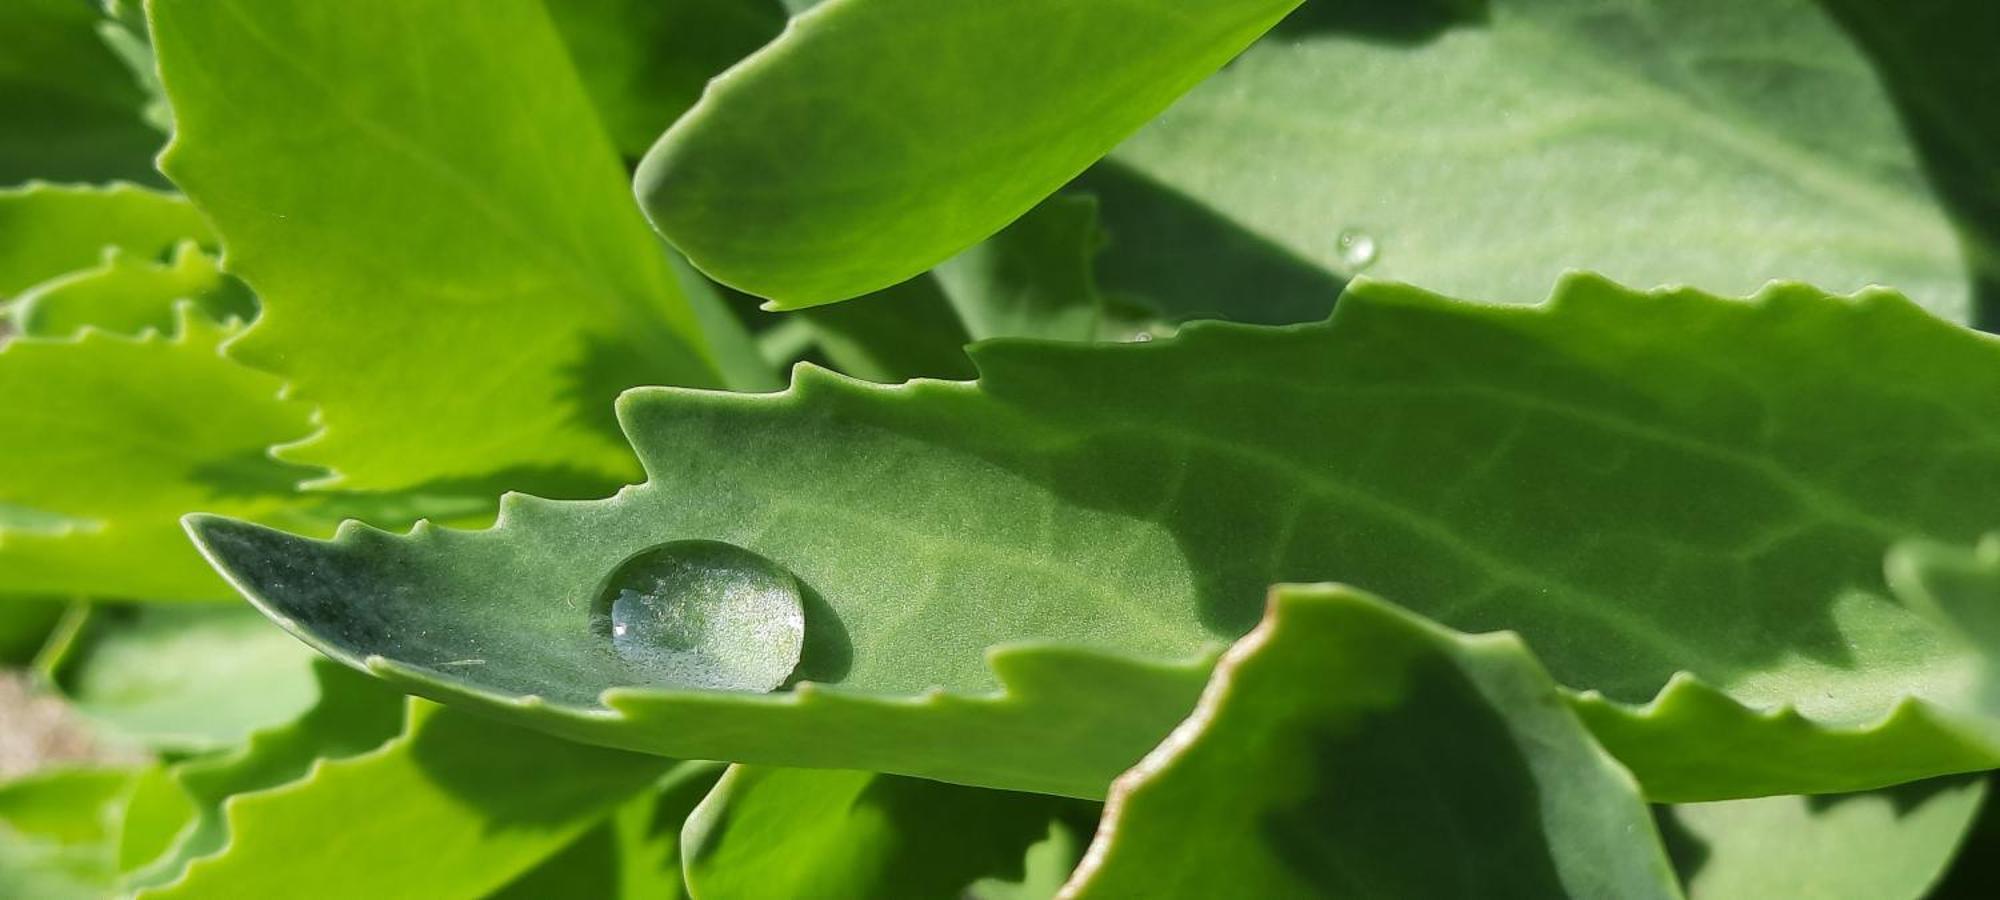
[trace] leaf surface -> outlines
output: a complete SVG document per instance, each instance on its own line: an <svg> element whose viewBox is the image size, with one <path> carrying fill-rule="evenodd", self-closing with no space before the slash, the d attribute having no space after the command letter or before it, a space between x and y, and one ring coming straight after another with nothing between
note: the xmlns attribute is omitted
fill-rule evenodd
<svg viewBox="0 0 2000 900"><path fill-rule="evenodd" d="M1024 878L1026 854L1056 831L1086 833L1096 817L1095 805L1065 798L987 790L866 772L734 766L688 820L682 836L690 894L705 900L783 896L871 897L979 897L975 887L985 880L1018 882Z"/></svg>
<svg viewBox="0 0 2000 900"><path fill-rule="evenodd" d="M71 341L12 340L0 351L0 459L0 594L48 593L156 600L205 600L226 598L229 589L188 548L174 521L189 509L229 509L233 514L305 524L292 486L318 472L269 459L266 449L310 431L307 408L278 398L279 380L222 357L218 346L236 331L183 308L177 330L129 338L92 330Z"/></svg>
<svg viewBox="0 0 2000 900"><path fill-rule="evenodd" d="M657 140L661 132L697 101L708 80L771 40L782 30L788 15L778 0L566 0L548 4L548 10L567 47L608 135L622 155L637 159Z"/></svg>
<svg viewBox="0 0 2000 900"><path fill-rule="evenodd" d="M1786 896L1846 900L1915 900L1925 896L1946 868L1980 810L1988 789L1984 775L1931 780L1862 794L1772 797L1674 806L1662 811L1662 828L1691 900L1747 900Z"/></svg>
<svg viewBox="0 0 2000 900"><path fill-rule="evenodd" d="M113 247L101 264L41 283L19 296L13 315L22 334L32 337L69 338L90 326L116 334L135 335L147 329L168 333L174 328L177 301L190 301L205 315L216 321L250 321L257 312L256 300L241 283L221 272L216 262L190 240L176 246L170 261L160 262L134 257Z"/></svg>
<svg viewBox="0 0 2000 900"><path fill-rule="evenodd" d="M1051 0L988 4L941 4L917 0L833 0L798 15L782 35L718 81L647 155L638 173L637 188L653 224L700 268L725 283L793 309L846 299L902 282L1002 229L1234 55L1294 6L1298 0L1204 0L1176 3L1141 0L1083 4Z"/></svg>
<svg viewBox="0 0 2000 900"><path fill-rule="evenodd" d="M1226 653L1194 713L1156 750L1114 784L1096 840L1061 896L1068 898L1179 896L1331 897L1677 897L1681 895L1636 782L1591 739L1528 649L1512 635L1456 635L1344 586L1275 587L1265 621Z"/></svg>
<svg viewBox="0 0 2000 900"><path fill-rule="evenodd" d="M105 769L49 770L0 785L0 895L48 900L93 900L109 893L116 884L116 833L119 810L136 774L131 769Z"/></svg>
<svg viewBox="0 0 2000 900"><path fill-rule="evenodd" d="M697 324L663 253L630 199L621 165L549 19L533 0L326 7L306 2L165 2L149 5L160 69L178 124L161 165L218 225L231 266L266 303L262 318L230 354L286 378L295 397L318 407L321 432L283 452L288 460L327 467L350 489L387 490L500 476L508 486L588 493L626 482L636 471L608 413L617 392L634 384L720 384Z"/></svg>
<svg viewBox="0 0 2000 900"><path fill-rule="evenodd" d="M670 770L655 786L621 805L607 820L584 834L576 842L494 895L499 900L538 900L552 896L579 896L641 900L668 900L687 896L682 868L680 831L683 823L724 772L723 764L685 763Z"/></svg>
<svg viewBox="0 0 2000 900"><path fill-rule="evenodd" d="M0 34L7 34L9 51L0 57L0 123L0 183L9 185L33 178L87 181L122 179L159 181L151 160L162 142L162 135L147 123L143 113L147 98L136 77L101 36L102 20L92 3L63 0L11 0L0 8Z"/></svg>
<svg viewBox="0 0 2000 900"><path fill-rule="evenodd" d="M316 694L311 663L317 656L243 606L179 606L159 604L96 609L51 673L56 685L76 709L110 732L168 753L195 754L238 745L254 731L293 720L315 702Z"/></svg>
<svg viewBox="0 0 2000 900"><path fill-rule="evenodd" d="M1893 596L1881 572L1888 547L1911 535L1964 543L1989 528L2000 467L1990 434L2000 415L2000 347L1882 290L1841 298L1789 284L1739 302L1688 291L1635 292L1579 275L1543 307L1481 306L1376 281L1353 285L1329 323L1278 329L1197 322L1173 339L1132 346L996 342L975 347L980 381L871 387L804 368L782 395L736 396L665 389L628 392L620 407L650 480L603 502L557 503L513 497L490 532L421 529L407 538L355 527L324 543L203 517L191 525L209 555L247 596L317 647L431 696L475 703L576 737L685 757L912 774L971 784L1092 796L1185 713L1184 704L1212 651L1254 625L1265 584L1338 579L1379 591L1455 629L1519 631L1563 685L1585 692L1590 718L1658 800L1865 789L2000 762L1986 717L1964 718L1978 689L1977 656ZM823 683L769 696L689 693L621 659L589 625L593 596L618 562L664 540L721 540L769 558L806 586L806 651L793 679ZM1061 716L1104 715L1087 736Z"/></svg>
<svg viewBox="0 0 2000 900"><path fill-rule="evenodd" d="M178 880L191 861L216 854L229 846L230 832L223 804L233 797L272 789L308 778L315 764L375 751L405 730L405 701L370 681L320 658L311 669L317 691L311 706L294 720L259 730L230 752L185 760L161 771L159 778L143 781L127 810L119 856L127 888L148 888Z"/></svg>
<svg viewBox="0 0 2000 900"><path fill-rule="evenodd" d="M1586 268L1632 284L1691 284L1726 293L1749 293L1772 279L1796 279L1841 292L1890 284L1939 314L1962 320L1968 312L1968 260L1935 184L1939 172L1905 122L1924 105L1938 105L1968 139L2000 118L1977 91L1897 97L1852 35L1815 0L1737 3L1720 0L1652 0L1608 6L1588 0L1479 0L1388 4L1316 0L1118 149L1113 158L1333 272L1395 278L1449 293L1531 303L1567 268ZM1993 33L1987 4L1926 4L1839 0L1874 11L1856 32L1902 44L1944 79L1993 69L1937 49L1938 41L1904 42L1913 22L1955 15L1954 41ZM1373 252L1357 255L1342 235L1367 235Z"/></svg>
<svg viewBox="0 0 2000 900"><path fill-rule="evenodd" d="M147 898L245 896L432 898L483 896L562 849L623 800L658 778L673 761L578 745L412 700L411 725L404 735L369 753L318 764L308 778L230 801L224 812L232 840L222 853L193 862L179 881L140 894ZM326 852L336 842L343 852Z"/></svg>
<svg viewBox="0 0 2000 900"><path fill-rule="evenodd" d="M35 284L98 264L104 247L115 247L140 260L160 257L182 240L194 239L203 247L213 247L213 237L199 213L181 196L123 183L100 187L33 183L14 188L0 189L0 300L7 299Z"/></svg>

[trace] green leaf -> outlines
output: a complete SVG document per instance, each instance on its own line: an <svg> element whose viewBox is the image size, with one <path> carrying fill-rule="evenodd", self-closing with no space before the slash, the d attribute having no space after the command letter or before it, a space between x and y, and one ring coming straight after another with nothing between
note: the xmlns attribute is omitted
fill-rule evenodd
<svg viewBox="0 0 2000 900"><path fill-rule="evenodd" d="M1232 57L1294 6L1298 0L1078 3L1061 0L1019 0L999 6L932 3L927 0L833 0L797 17L780 37L713 84L700 102L663 135L639 168L637 190L654 225L701 269L725 283L793 309L850 298L906 280L1002 229Z"/></svg>
<svg viewBox="0 0 2000 900"><path fill-rule="evenodd" d="M1112 327L1092 275L1092 259L1102 242L1095 220L1094 199L1062 195L1046 201L996 235L941 264L935 270L874 293L858 302L808 308L794 314L808 323L820 350L837 371L863 380L890 383L916 378L970 378L976 374L964 349L971 340L998 337L1041 337L1090 341Z"/></svg>
<svg viewBox="0 0 2000 900"><path fill-rule="evenodd" d="M0 785L0 895L45 900L67 900L71 898L101 898L112 892L117 880L116 851L117 819L135 773L126 769L69 769L46 771Z"/></svg>
<svg viewBox="0 0 2000 900"><path fill-rule="evenodd" d="M1934 184L1938 173L1904 125L1916 100L1887 92L1867 53L1813 0L1596 3L1589 0L1463 0L1397 4L1316 0L1118 149L1115 159L1331 271L1399 279L1446 292L1531 303L1567 268L1586 268L1632 284L1691 284L1726 293L1749 293L1771 279L1797 279L1838 291L1890 284L1941 315L1961 320L1968 312L1967 262ZM1986 4L1958 3L1961 58L1925 41L1907 47L1935 71L1992 79L1977 50L1994 31ZM1990 91L1934 100L1942 117L1963 121L1967 147L1995 117ZM1937 14L1942 5L1840 0L1879 9L1893 35ZM1359 255L1341 245L1342 233L1367 234L1375 251Z"/></svg>
<svg viewBox="0 0 2000 900"><path fill-rule="evenodd" d="M652 145L666 127L695 103L708 80L775 37L785 25L787 13L778 0L566 0L546 4L612 142L623 155L636 159Z"/></svg>
<svg viewBox="0 0 2000 900"><path fill-rule="evenodd" d="M934 276L927 274L879 291L862 302L814 308L795 313L810 324L820 350L839 371L859 379L892 384L914 378L970 378L976 374L964 349L971 339L964 322Z"/></svg>
<svg viewBox="0 0 2000 900"><path fill-rule="evenodd" d="M1158 749L1115 784L1096 840L1064 893L1065 898L1187 896L1456 898L1469 896L1666 898L1680 896L1652 821L1632 777L1598 747L1562 701L1555 685L1516 636L1455 634L1346 587L1330 586L1274 588L1265 622L1226 653L1196 711Z"/></svg>
<svg viewBox="0 0 2000 900"><path fill-rule="evenodd" d="M1150 311L1170 323L1203 318L1276 325L1324 320L1345 285L1345 279L1249 231L1189 197L1130 170L1111 158L1094 165L1067 188L1096 199L1107 241L1093 261L1096 279L1109 301Z"/></svg>
<svg viewBox="0 0 2000 900"><path fill-rule="evenodd" d="M1086 833L1097 815L1094 805L1064 798L994 791L864 772L734 766L689 818L683 834L686 878L691 894L706 900L784 896L869 897L965 897L978 882L1023 879L1025 854L1055 829Z"/></svg>
<svg viewBox="0 0 2000 900"><path fill-rule="evenodd" d="M97 187L35 183L0 191L0 301L38 283L98 264L104 247L116 247L137 259L159 258L182 240L192 239L208 248L214 241L201 215L182 197L125 184Z"/></svg>
<svg viewBox="0 0 2000 900"><path fill-rule="evenodd" d="M306 526L314 519L303 514L292 485L318 472L270 460L266 448L310 431L307 407L278 399L280 380L223 358L218 346L236 331L184 309L174 333L127 337L92 331L72 341L12 340L0 351L0 461L0 594L57 594L157 600L213 600L228 596L228 589L188 548L175 520L190 509L228 510L230 514Z"/></svg>
<svg viewBox="0 0 2000 900"><path fill-rule="evenodd" d="M1021 337L1085 341L1097 339L1104 315L1091 263L1103 240L1097 225L1097 201L1089 197L1055 196L1043 202L1002 231L939 265L934 274L972 338Z"/></svg>
<svg viewBox="0 0 2000 900"><path fill-rule="evenodd" d="M1980 810L1987 786L1984 775L1927 781L1861 794L1807 797L1787 796L1674 806L1662 811L1662 830L1691 900L1757 900L1774 897L1811 897L1823 900L1918 900L1944 871Z"/></svg>
<svg viewBox="0 0 2000 900"><path fill-rule="evenodd" d="M140 894L147 898L239 896L431 898L484 896L564 848L619 803L658 778L673 761L578 745L414 701L409 732L372 752L316 765L309 777L265 791L235 797L224 810L232 840L221 854L193 861L179 881Z"/></svg>
<svg viewBox="0 0 2000 900"><path fill-rule="evenodd" d="M120 860L128 888L142 888L167 884L179 878L191 861L216 854L227 847L231 836L223 804L232 797L278 788L307 778L315 765L376 750L405 730L404 702L375 683L322 659L312 667L318 693L312 707L293 721L256 732L236 751L184 761L162 772L159 778L142 780L127 811Z"/></svg>
<svg viewBox="0 0 2000 900"><path fill-rule="evenodd" d="M1131 346L1000 342L975 347L980 381L873 387L803 368L787 393L751 397L655 388L627 393L620 410L650 479L603 502L553 503L514 496L489 532L422 529L405 538L353 526L324 543L206 517L190 522L207 553L255 603L323 651L421 692L585 739L690 758L891 772L993 787L1093 796L1181 718L1209 653L1254 625L1265 584L1338 579L1384 593L1455 629L1520 631L1563 685L1593 692L1585 711L1655 799L1679 801L1864 789L2000 763L1992 720L1962 715L1977 690L1976 657L1890 595L1881 570L1889 546L1912 535L1963 543L1992 526L2000 462L1986 438L2000 421L2000 346L1880 290L1845 298L1781 284L1745 303L1685 290L1637 293L1577 275L1543 307L1470 304L1372 280L1352 285L1329 323L1280 329L1197 322L1172 339ZM805 656L793 678L829 684L772 695L703 694L607 654L589 616L603 581L623 559L660 542L700 539L734 543L789 569L807 589Z"/></svg>
<svg viewBox="0 0 2000 900"><path fill-rule="evenodd" d="M74 707L103 728L127 740L167 752L194 753L213 751L241 743L253 731L294 719L315 701L311 663L316 656L246 607L146 605L127 608L98 607L54 670L54 681Z"/></svg>
<svg viewBox="0 0 2000 900"><path fill-rule="evenodd" d="M145 119L146 96L137 79L100 35L104 24L91 3L74 0L10 0L0 7L0 34L7 34L9 50L0 61L0 182L11 185L32 178L92 181L119 179L159 180L151 161L163 138Z"/></svg>
<svg viewBox="0 0 2000 900"><path fill-rule="evenodd" d="M687 896L681 864L680 830L684 821L724 772L722 764L691 762L675 766L652 788L620 806L607 820L584 834L572 845L494 895L497 900L537 900L558 896L660 900Z"/></svg>
<svg viewBox="0 0 2000 900"><path fill-rule="evenodd" d="M11 597L0 603L0 666L17 666L25 664L34 658L64 615L68 601L54 597Z"/></svg>
<svg viewBox="0 0 2000 900"><path fill-rule="evenodd" d="M1823 6L1858 44L1881 75L1942 202L1959 227L1964 257L1977 278L1979 325L1988 329L2000 323L2000 115L1988 100L2000 91L2000 68L1986 62L1991 35L2000 34L2000 6L1954 0L1821 0Z"/></svg>
<svg viewBox="0 0 2000 900"><path fill-rule="evenodd" d="M176 301L187 300L215 321L248 321L256 316L256 300L241 283L221 272L215 261L190 240L177 245L170 260L163 263L132 256L114 248L96 268L81 270L41 283L18 297L14 317L22 333L30 337L69 338L88 326L120 334L136 334L147 329L166 332L174 327Z"/></svg>
<svg viewBox="0 0 2000 900"><path fill-rule="evenodd" d="M407 4L384 0L334 9L310 2L164 2L149 6L161 71L178 123L161 165L218 225L232 271L248 282L265 304L263 315L230 355L285 377L296 397L317 407L323 431L282 451L284 459L334 469L326 483L369 491L492 478L514 487L588 493L625 483L637 471L612 422L609 401L632 384L719 384L697 324L661 248L631 201L621 165L540 3L524 0Z"/></svg>

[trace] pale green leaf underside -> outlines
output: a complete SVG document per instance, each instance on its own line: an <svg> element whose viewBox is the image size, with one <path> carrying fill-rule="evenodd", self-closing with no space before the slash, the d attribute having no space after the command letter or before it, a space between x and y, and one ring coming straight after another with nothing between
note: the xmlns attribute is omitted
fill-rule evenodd
<svg viewBox="0 0 2000 900"><path fill-rule="evenodd" d="M1889 284L1943 316L1961 320L1969 310L1967 259L1897 106L1864 51L1814 0L1649 0L1611 5L1588 0L1505 0L1385 4L1315 0L1115 151L1113 157L1335 273L1358 268L1337 240L1344 231L1369 234L1377 250L1366 272L1451 293L1533 303L1565 268L1585 268L1634 284L1690 284L1728 293L1749 293L1770 279L1796 279L1841 292ZM1936 117L1971 137L1992 114L1976 92L1959 98L1918 93L1900 101L1949 111ZM1861 0L1897 25L1919 17L1901 3ZM1933 70L1979 66L1927 58Z"/></svg>
<svg viewBox="0 0 2000 900"><path fill-rule="evenodd" d="M1195 712L1154 752L1115 783L1096 839L1062 896L1071 900L1126 897L1673 898L1681 895L1636 782L1594 742L1524 645L1511 635L1458 635L1340 585L1274 588L1266 620L1225 654Z"/></svg>
<svg viewBox="0 0 2000 900"><path fill-rule="evenodd" d="M1988 793L1986 775L1940 779L1860 794L1813 797L1788 796L1681 805L1662 810L1662 829L1691 900L1758 900L1775 897L1812 897L1821 900L1919 900L1945 871Z"/></svg>
<svg viewBox="0 0 2000 900"><path fill-rule="evenodd" d="M955 897L977 900L987 896L981 889L1026 881L1030 852L1053 839L1080 850L1076 837L1087 834L1097 815L1094 805L1066 798L988 790L867 772L734 766L688 819L682 836L689 893L703 900L758 900L769 897Z"/></svg>
<svg viewBox="0 0 2000 900"><path fill-rule="evenodd" d="M1518 630L1563 685L1610 697L1585 711L1658 800L1861 789L2000 761L1976 728L1923 704L1962 707L1977 681L1973 658L1888 595L1882 556L1905 536L1967 542L1990 526L2000 487L2000 346L1880 291L1845 298L1780 284L1746 303L1685 291L1638 293L1579 275L1538 308L1470 304L1370 280L1352 286L1330 323L1281 329L1198 323L1174 339L1130 346L994 342L974 348L980 381L873 387L802 368L789 392L755 397L662 389L628 392L620 410L650 478L606 501L563 503L513 497L490 532L423 529L406 538L357 527L324 544L204 517L192 525L210 556L249 597L317 647L427 694L484 704L577 737L687 757L898 772L991 786L1095 795L1187 708L1148 707L1135 691L1161 703L1190 702L1206 656L1253 625L1267 584L1339 579L1380 593L1457 630ZM807 652L795 678L830 684L772 696L678 694L633 671L587 626L591 597L612 566L641 548L677 538L729 541L777 561L808 586ZM1731 749L1696 768L1647 748L1712 738ZM1762 748L1842 760L1838 766L1783 768ZM1652 698L1679 672L1692 673L1654 709L1623 706ZM1059 716L1116 710L1087 730ZM989 661L991 649L1063 643L1062 655L1017 648ZM1703 691L1715 702L1690 712L1680 702Z"/></svg>
<svg viewBox="0 0 2000 900"><path fill-rule="evenodd" d="M312 654L244 606L146 604L127 607L97 606L52 669L53 682L74 708L111 733L166 753L195 754L236 746L256 730L291 721L315 702Z"/></svg>
<svg viewBox="0 0 2000 900"><path fill-rule="evenodd" d="M508 486L587 494L627 480L635 471L607 406L618 391L636 384L719 384L698 328L662 251L630 197L622 167L542 5L532 0L408 4L383 0L332 7L308 2L161 2L148 5L161 69L178 125L161 165L218 226L230 265L265 301L263 317L230 354L284 377L297 397L317 407L323 431L283 452L287 459L327 467L349 488L376 491L504 475Z"/></svg>
<svg viewBox="0 0 2000 900"><path fill-rule="evenodd" d="M1123 0L1083 3L1066 0L1025 0L996 4L937 3L930 0L832 0L796 17L781 36L712 84L699 103L662 136L638 170L637 190L656 228L716 280L794 308L852 298L908 279L996 232L1079 172L1281 18L1298 0Z"/></svg>

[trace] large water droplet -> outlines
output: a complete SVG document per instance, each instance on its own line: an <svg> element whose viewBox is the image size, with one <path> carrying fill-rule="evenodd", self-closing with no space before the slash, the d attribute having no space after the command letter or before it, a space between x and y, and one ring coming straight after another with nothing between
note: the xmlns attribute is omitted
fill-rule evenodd
<svg viewBox="0 0 2000 900"><path fill-rule="evenodd" d="M1377 242L1374 237L1363 231L1352 229L1341 231L1336 239L1336 251L1343 266L1350 272L1357 272L1368 267L1376 260L1379 250Z"/></svg>
<svg viewBox="0 0 2000 900"><path fill-rule="evenodd" d="M803 647L804 617L800 586L791 574L768 559L732 544L696 540L666 543L638 553L619 565L604 582L592 606L591 625L645 682L682 687L764 692L780 687L797 666Z"/></svg>

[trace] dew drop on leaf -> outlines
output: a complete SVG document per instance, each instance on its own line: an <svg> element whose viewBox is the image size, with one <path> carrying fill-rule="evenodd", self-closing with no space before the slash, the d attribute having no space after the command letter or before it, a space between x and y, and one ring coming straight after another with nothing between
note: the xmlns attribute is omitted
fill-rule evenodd
<svg viewBox="0 0 2000 900"><path fill-rule="evenodd" d="M591 607L590 626L631 669L635 684L762 692L779 688L797 666L803 648L804 616L800 585L788 571L754 552L723 542L696 540L660 544L626 559L605 579Z"/></svg>
<svg viewBox="0 0 2000 900"><path fill-rule="evenodd" d="M1379 250L1377 242L1374 237L1363 231L1351 229L1341 231L1336 239L1336 248L1341 264L1351 272L1357 272L1368 267L1376 260Z"/></svg>

